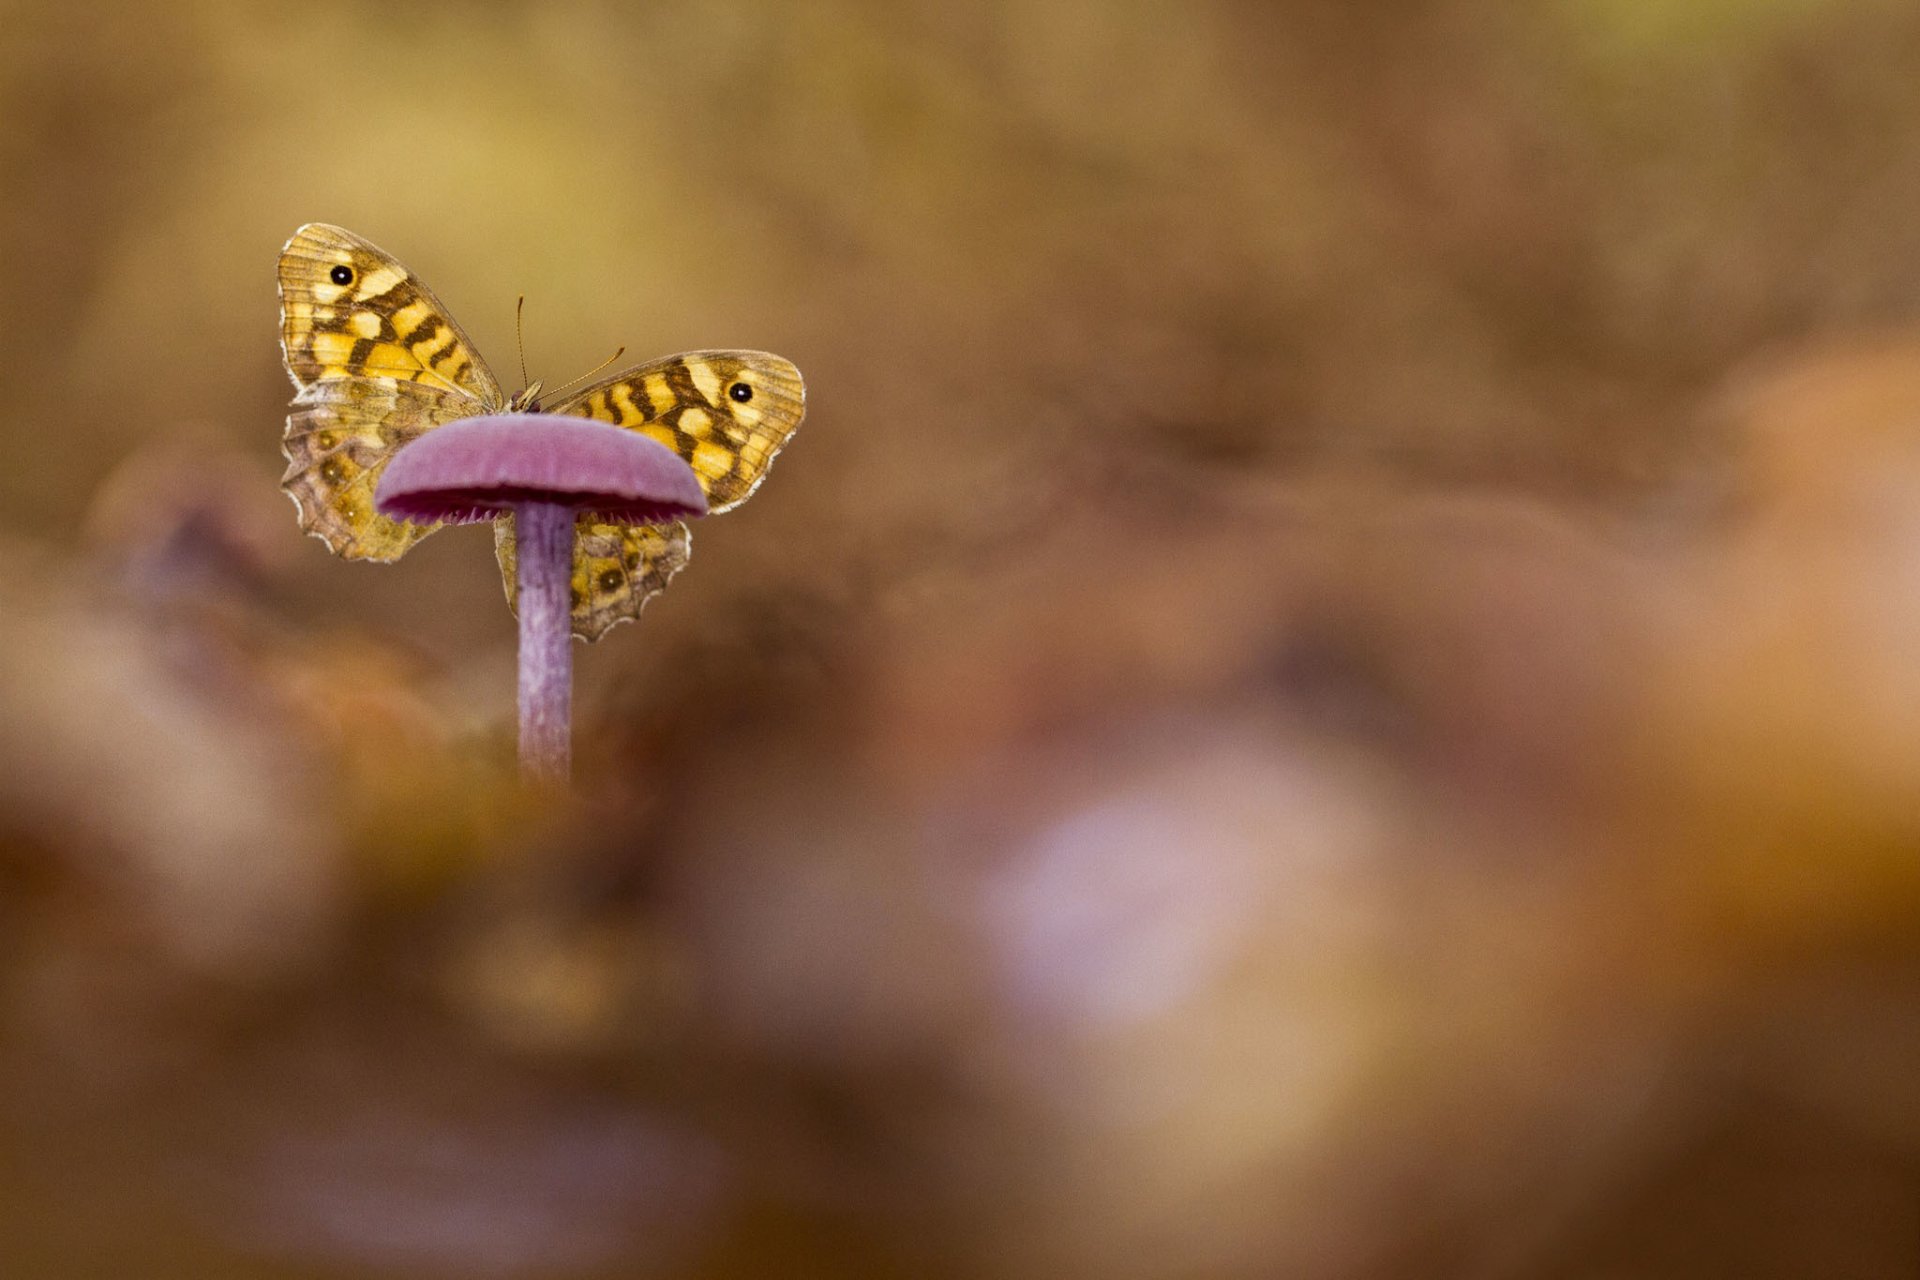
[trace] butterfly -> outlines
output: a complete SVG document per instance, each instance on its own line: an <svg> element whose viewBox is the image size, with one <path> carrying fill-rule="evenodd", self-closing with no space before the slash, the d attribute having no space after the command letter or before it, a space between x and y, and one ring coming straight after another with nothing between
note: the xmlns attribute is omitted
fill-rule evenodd
<svg viewBox="0 0 1920 1280"><path fill-rule="evenodd" d="M296 387L282 443L289 465L281 484L297 505L300 526L345 558L392 562L440 526L395 521L374 509L374 489L393 452L435 427L464 417L514 411L558 413L596 419L648 435L678 453L697 474L713 514L728 510L750 496L804 416L804 384L794 364L766 352L721 350L685 353L635 366L542 407L538 381L510 397L435 295L393 256L340 227L315 223L299 228L282 250L278 270L284 364ZM572 631L590 641L638 613L689 560L691 535L684 522L661 526L612 525L583 516L577 524L572 579ZM515 543L510 515L495 523L496 552L510 602L516 598Z"/></svg>

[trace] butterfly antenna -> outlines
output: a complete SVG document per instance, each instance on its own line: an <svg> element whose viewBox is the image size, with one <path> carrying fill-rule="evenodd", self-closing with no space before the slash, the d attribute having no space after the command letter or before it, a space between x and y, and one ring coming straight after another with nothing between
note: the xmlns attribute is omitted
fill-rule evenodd
<svg viewBox="0 0 1920 1280"><path fill-rule="evenodd" d="M626 349L622 346L602 363L586 373L570 381L563 386L546 393L549 396L557 395L591 378L620 359Z"/></svg>
<svg viewBox="0 0 1920 1280"><path fill-rule="evenodd" d="M518 348L519 360L522 376L522 387L529 385L524 353L523 326L522 322L525 298L524 294L518 296L516 307L516 343Z"/></svg>

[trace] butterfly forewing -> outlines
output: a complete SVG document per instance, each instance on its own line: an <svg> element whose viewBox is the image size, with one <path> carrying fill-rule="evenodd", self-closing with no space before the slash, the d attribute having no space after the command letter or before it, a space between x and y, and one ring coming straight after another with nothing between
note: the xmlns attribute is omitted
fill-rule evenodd
<svg viewBox="0 0 1920 1280"><path fill-rule="evenodd" d="M321 223L300 227L282 251L279 272L285 358L290 375L299 386L327 380L378 377L412 381L472 400L470 415L503 409L506 397L467 337L432 292L391 255L352 233Z"/></svg>
<svg viewBox="0 0 1920 1280"><path fill-rule="evenodd" d="M570 584L572 631L588 641L596 640L618 623L638 618L647 601L659 593L690 558L690 532L684 522L660 526L608 524L584 518L576 524L576 544ZM496 551L509 603L517 609L517 575L516 544L511 516L495 521Z"/></svg>
<svg viewBox="0 0 1920 1280"><path fill-rule="evenodd" d="M774 458L800 424L805 408L804 384L796 367L781 357L756 351L702 351L673 356L638 366L567 397L548 411L595 419L642 432L671 448L691 465L706 492L711 513L723 512L745 500L763 479Z"/></svg>

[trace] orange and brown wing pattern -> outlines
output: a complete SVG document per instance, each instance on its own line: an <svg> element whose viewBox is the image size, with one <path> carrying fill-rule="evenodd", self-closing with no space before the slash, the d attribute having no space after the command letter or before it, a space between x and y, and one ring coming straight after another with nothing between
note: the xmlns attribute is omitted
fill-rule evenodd
<svg viewBox="0 0 1920 1280"><path fill-rule="evenodd" d="M469 413L464 403L422 384L371 379L338 379L311 384L297 396L288 417L282 449L290 462L281 485L298 506L300 527L325 541L331 550L347 559L393 561L439 526L396 521L375 511L374 494L380 475L395 450L429 428Z"/></svg>
<svg viewBox="0 0 1920 1280"><path fill-rule="evenodd" d="M684 522L658 526L610 524L583 518L576 523L576 539L570 587L572 633L588 641L596 640L617 624L637 618L648 600L661 592L690 558L690 532ZM496 552L509 602L517 609L517 568L515 536L511 516L495 520Z"/></svg>
<svg viewBox="0 0 1920 1280"><path fill-rule="evenodd" d="M392 452L434 425L502 408L503 398L496 381L434 295L391 256L341 228L311 223L299 229L284 248L279 264L283 356L298 390L287 420L282 449L290 464L281 484L297 504L301 527L324 540L335 553L351 559L394 560L438 526L396 522L374 511L374 487Z"/></svg>
<svg viewBox="0 0 1920 1280"><path fill-rule="evenodd" d="M774 458L800 424L805 410L805 388L797 367L779 356L753 351L703 351L678 355L638 366L567 397L549 411L600 420L645 433L676 451L698 474L713 513L725 511L745 500L763 479Z"/></svg>
<svg viewBox="0 0 1920 1280"><path fill-rule="evenodd" d="M493 412L506 406L499 385L466 336L432 292L391 255L345 229L317 223L301 227L283 249L278 267L285 365L297 386L348 378L389 378L416 382L474 402L471 413Z"/></svg>

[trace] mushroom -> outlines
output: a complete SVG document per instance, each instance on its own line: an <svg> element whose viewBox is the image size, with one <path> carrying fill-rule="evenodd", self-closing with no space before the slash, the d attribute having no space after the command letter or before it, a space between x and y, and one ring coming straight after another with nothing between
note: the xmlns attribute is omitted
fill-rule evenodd
<svg viewBox="0 0 1920 1280"><path fill-rule="evenodd" d="M516 412L459 419L427 432L395 453L378 483L375 506L388 517L424 524L477 522L511 514L518 545L518 694L520 763L524 776L535 782L565 783L570 771L571 650L570 581L576 520L584 514L609 523L658 524L705 514L709 506L697 474L677 453L647 435L577 416Z"/></svg>

